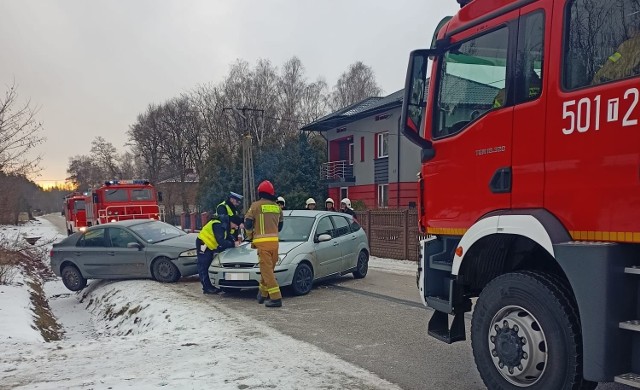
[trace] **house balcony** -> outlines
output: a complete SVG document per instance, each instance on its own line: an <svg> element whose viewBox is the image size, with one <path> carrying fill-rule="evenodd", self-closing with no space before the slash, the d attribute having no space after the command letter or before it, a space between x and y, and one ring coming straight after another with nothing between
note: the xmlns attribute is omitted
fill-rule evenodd
<svg viewBox="0 0 640 390"><path fill-rule="evenodd" d="M353 174L353 165L349 164L348 160L340 160L336 161L332 161L321 164L320 173L321 179L325 182L355 182L355 178Z"/></svg>

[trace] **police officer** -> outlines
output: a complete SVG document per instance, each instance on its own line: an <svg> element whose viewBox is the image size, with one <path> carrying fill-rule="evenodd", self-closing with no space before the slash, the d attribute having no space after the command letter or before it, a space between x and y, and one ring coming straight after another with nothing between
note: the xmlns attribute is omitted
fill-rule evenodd
<svg viewBox="0 0 640 390"><path fill-rule="evenodd" d="M229 231L229 232L234 238L236 241L240 232L238 227L229 229L229 218L233 216L239 216L238 208L243 200L243 196L234 192L230 192L228 198L224 201L217 205L216 209L216 213L219 217L221 221Z"/></svg>
<svg viewBox="0 0 640 390"><path fill-rule="evenodd" d="M252 243L252 247L257 248L261 278L257 299L260 304L265 303L265 307L282 307L282 302L281 292L274 274L274 269L278 260L279 239L278 234L283 225L283 214L281 208L277 205L274 187L270 181L265 180L257 187L259 199L251 205L245 216L244 223Z"/></svg>
<svg viewBox="0 0 640 390"><path fill-rule="evenodd" d="M208 269L212 262L214 255L239 244L233 238L217 216L214 216L202 229L199 233L196 239L197 263L199 277L201 282L204 294L217 294L220 290L214 287L209 279ZM237 229L243 220L238 216L232 216L229 220L231 227Z"/></svg>

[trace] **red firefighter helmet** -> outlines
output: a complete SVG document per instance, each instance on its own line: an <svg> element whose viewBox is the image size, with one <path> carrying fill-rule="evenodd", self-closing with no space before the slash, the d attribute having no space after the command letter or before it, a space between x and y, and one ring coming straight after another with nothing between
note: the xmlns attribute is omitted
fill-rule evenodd
<svg viewBox="0 0 640 390"><path fill-rule="evenodd" d="M266 193L270 195L275 196L275 190L273 185L270 181L266 180L264 180L258 185L257 189L259 193L261 192Z"/></svg>

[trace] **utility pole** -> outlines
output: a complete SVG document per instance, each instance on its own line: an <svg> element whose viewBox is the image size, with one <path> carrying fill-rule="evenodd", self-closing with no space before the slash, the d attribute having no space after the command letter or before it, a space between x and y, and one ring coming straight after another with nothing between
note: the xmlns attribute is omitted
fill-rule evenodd
<svg viewBox="0 0 640 390"><path fill-rule="evenodd" d="M264 121L264 110L245 107L240 108L232 107L226 107L222 110L232 110L237 116L243 120L242 127L244 134L242 138L243 158L243 195L245 198L243 204L243 214L246 213L250 205L256 200L256 193L254 169L253 164L252 141L251 132L249 131L248 124L247 111L252 112L260 112L262 117L262 124ZM238 119L235 120L239 123Z"/></svg>

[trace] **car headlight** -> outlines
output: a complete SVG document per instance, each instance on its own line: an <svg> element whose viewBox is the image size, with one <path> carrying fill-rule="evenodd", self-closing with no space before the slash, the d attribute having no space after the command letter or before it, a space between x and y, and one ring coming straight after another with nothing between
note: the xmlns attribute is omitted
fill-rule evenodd
<svg viewBox="0 0 640 390"><path fill-rule="evenodd" d="M211 266L217 267L221 267L221 264L219 255L217 253L214 258L211 264Z"/></svg>
<svg viewBox="0 0 640 390"><path fill-rule="evenodd" d="M195 257L197 256L197 252L196 249L190 249L192 250L185 251L179 254L179 257Z"/></svg>

